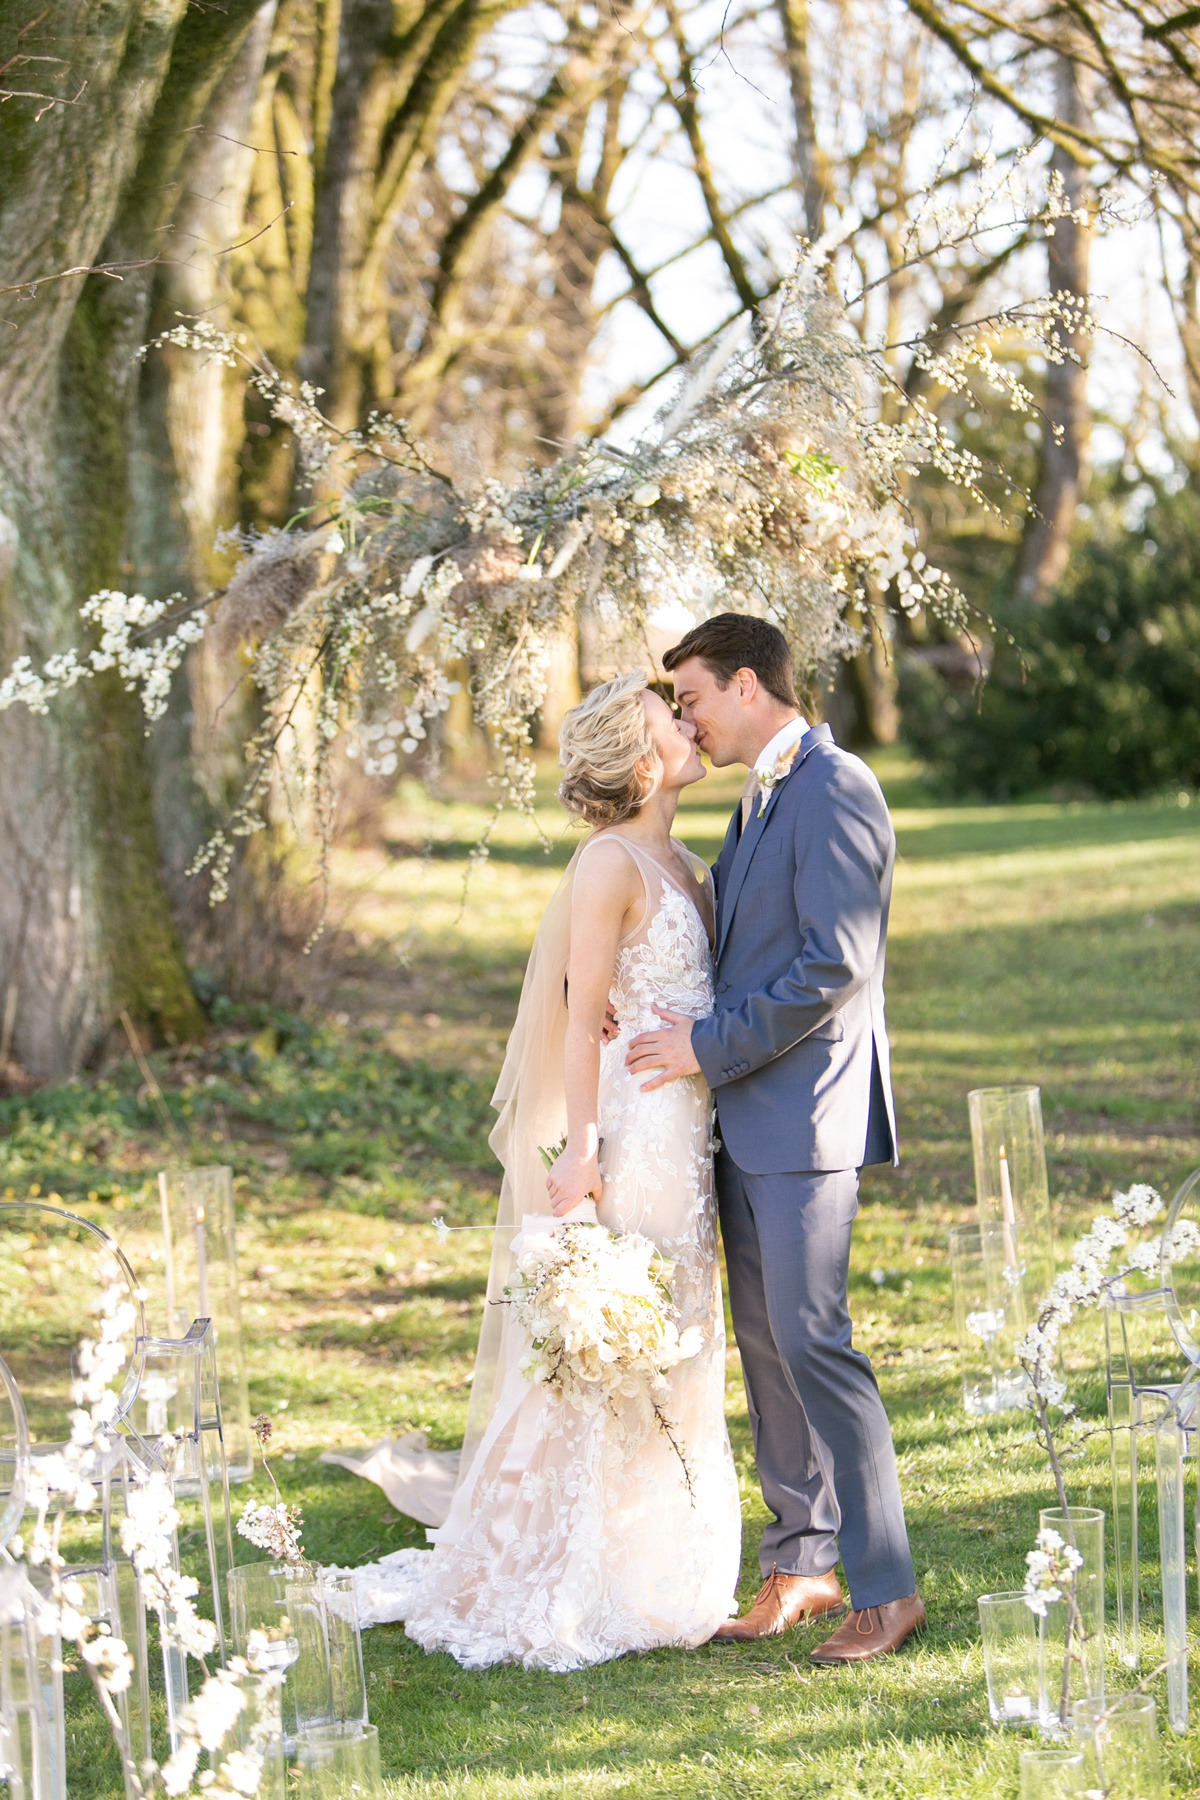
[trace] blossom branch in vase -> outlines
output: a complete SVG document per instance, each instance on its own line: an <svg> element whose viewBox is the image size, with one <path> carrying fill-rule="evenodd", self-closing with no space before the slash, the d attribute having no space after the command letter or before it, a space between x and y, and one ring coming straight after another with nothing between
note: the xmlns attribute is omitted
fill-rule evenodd
<svg viewBox="0 0 1200 1800"><path fill-rule="evenodd" d="M258 1548L264 1549L276 1560L294 1567L304 1567L307 1561L301 1541L302 1514L299 1508L284 1501L267 1454L267 1447L273 1433L273 1425L268 1416L260 1413L253 1422L252 1430L259 1447L263 1468L271 1482L275 1498L273 1505L248 1501L237 1523L238 1533Z"/></svg>
<svg viewBox="0 0 1200 1800"><path fill-rule="evenodd" d="M1133 1235L1152 1223L1162 1211L1161 1195L1147 1183L1114 1193L1110 1212L1096 1217L1088 1231L1075 1243L1068 1268L1054 1278L1034 1321L1016 1348L1029 1383L1029 1403L1035 1417L1037 1438L1046 1453L1059 1502L1062 1531L1043 1529L1027 1559L1026 1596L1029 1607L1043 1620L1050 1605L1065 1600L1067 1607L1059 1723L1065 1728L1069 1714L1071 1666L1082 1663L1087 1636L1078 1593L1086 1565L1079 1549L1064 1471L1064 1451L1054 1413L1065 1423L1075 1416L1060 1369L1060 1335L1078 1312L1100 1304L1107 1293L1123 1294L1125 1280L1133 1274L1156 1275L1165 1260L1177 1259L1200 1246L1200 1230L1188 1220L1176 1223L1169 1244L1163 1234L1147 1240L1130 1242Z"/></svg>

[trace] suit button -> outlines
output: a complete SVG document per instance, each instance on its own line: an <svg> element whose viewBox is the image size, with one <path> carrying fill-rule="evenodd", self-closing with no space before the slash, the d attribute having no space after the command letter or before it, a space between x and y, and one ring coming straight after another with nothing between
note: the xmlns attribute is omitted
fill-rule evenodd
<svg viewBox="0 0 1200 1800"><path fill-rule="evenodd" d="M716 990L719 994L728 991L729 983L724 981L719 981L716 985Z"/></svg>

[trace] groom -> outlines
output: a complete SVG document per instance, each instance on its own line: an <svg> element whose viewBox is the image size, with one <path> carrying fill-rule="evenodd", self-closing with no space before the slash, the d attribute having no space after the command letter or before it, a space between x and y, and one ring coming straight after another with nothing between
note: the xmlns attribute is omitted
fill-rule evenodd
<svg viewBox="0 0 1200 1800"><path fill-rule="evenodd" d="M733 1318L743 1369L760 1482L772 1516L759 1550L765 1583L748 1614L721 1627L717 1639L755 1639L844 1607L835 1565L841 1555L853 1610L811 1657L823 1665L860 1661L896 1650L925 1620L910 1554L890 1429L869 1360L852 1345L846 1293L849 1251L861 1166L898 1160L882 989L895 840L883 795L870 769L835 745L827 725L809 726L800 714L786 639L774 625L729 612L694 627L664 658L683 717L715 766L744 763L752 772L716 865L716 1011L698 1020L657 1008L665 1025L634 1039L626 1059L633 1071L657 1072L646 1088L702 1071L715 1093L720 1139L716 1176Z"/></svg>

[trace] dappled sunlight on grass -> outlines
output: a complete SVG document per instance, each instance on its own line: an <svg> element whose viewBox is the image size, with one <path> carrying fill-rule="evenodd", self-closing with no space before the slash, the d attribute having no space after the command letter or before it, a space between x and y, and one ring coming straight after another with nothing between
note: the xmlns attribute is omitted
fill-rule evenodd
<svg viewBox="0 0 1200 1800"><path fill-rule="evenodd" d="M807 1662L822 1627L752 1646L658 1653L563 1678L504 1669L467 1675L445 1657L425 1657L393 1626L365 1638L371 1706L396 1800L560 1800L561 1796L991 1800L1015 1796L1019 1735L988 1728L974 1597L1017 1582L1050 1482L1020 1416L969 1421L960 1408L945 1244L948 1225L969 1217L972 1188L965 1094L972 1085L1034 1080L1043 1086L1052 1191L1065 1228L1121 1182L1144 1178L1169 1191L1200 1158L1200 810L1172 805L937 807L904 758L881 758L900 837L887 990L905 1162L866 1174L849 1288L858 1342L872 1355L892 1418L929 1631L888 1663L837 1673ZM234 1163L253 1406L273 1415L287 1493L303 1503L312 1555L347 1564L425 1540L375 1489L317 1461L319 1450L419 1427L441 1448L461 1439L490 1245L486 1231L437 1240L431 1220L485 1224L496 1196L487 1104L537 918L578 838L564 831L543 770L538 812L549 854L524 822L506 818L461 910L466 859L488 815L483 790L437 804L406 788L387 812L379 845L339 847L333 863L346 940L324 1021L227 1011L204 1054L155 1059L173 1117L197 1160ZM0 1187L54 1193L120 1232L138 1268L149 1268L156 1233L152 1176L167 1152L137 1073L125 1065L104 1079L3 1104ZM727 1363L729 1417L747 1524L742 1600L754 1593L762 1519L736 1351ZM679 831L702 855L715 856L741 778L721 774L688 796ZM1094 1320L1067 1342L1074 1394L1092 1415L1103 1408ZM82 1700L73 1732L81 1775L70 1800L114 1795ZM1071 1479L1077 1500L1108 1506L1102 1441L1093 1440ZM1191 1740L1168 1742L1174 1795L1195 1791L1200 1768ZM1144 1583L1148 1668L1161 1654L1160 1608L1150 1579ZM1157 1554L1147 1475L1147 1566Z"/></svg>

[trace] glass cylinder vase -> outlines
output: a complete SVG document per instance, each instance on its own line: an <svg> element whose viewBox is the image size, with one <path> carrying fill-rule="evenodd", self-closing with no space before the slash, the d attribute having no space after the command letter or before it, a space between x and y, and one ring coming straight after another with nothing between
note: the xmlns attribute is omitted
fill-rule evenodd
<svg viewBox="0 0 1200 1800"><path fill-rule="evenodd" d="M281 1714L284 1745L289 1755L293 1753L299 1732L309 1724L330 1722L332 1710L328 1646L318 1574L312 1567L256 1563L230 1570L228 1580L229 1608L235 1649L258 1671L282 1675Z"/></svg>
<svg viewBox="0 0 1200 1800"><path fill-rule="evenodd" d="M964 1407L970 1417L1024 1407L1028 1382L1016 1355L1016 1342L1025 1329L1024 1301L1019 1278L1008 1258L1007 1233L1002 1225L988 1223L954 1227L950 1233L950 1255Z"/></svg>
<svg viewBox="0 0 1200 1800"><path fill-rule="evenodd" d="M281 1718L281 1677L271 1671L245 1676L240 1684L244 1702L219 1748L206 1753L207 1772L201 1776L198 1785L202 1793L208 1784L219 1794L242 1794L249 1791L249 1781L256 1778L257 1784L252 1790L256 1800L285 1800L286 1777Z"/></svg>
<svg viewBox="0 0 1200 1800"><path fill-rule="evenodd" d="M316 1728L303 1734L297 1747L294 1775L294 1800L373 1800L383 1792L378 1728L368 1724L356 1723Z"/></svg>
<svg viewBox="0 0 1200 1800"><path fill-rule="evenodd" d="M209 1318L213 1322L229 1478L235 1482L249 1478L253 1462L248 1385L242 1334L232 1173L228 1166L160 1172L158 1179L162 1218L168 1333L183 1339L195 1319Z"/></svg>
<svg viewBox="0 0 1200 1800"><path fill-rule="evenodd" d="M365 1724L367 1707L359 1618L352 1575L310 1564L284 1565L263 1563L245 1565L230 1572L228 1586L234 1647L257 1669L283 1672L282 1714L285 1745L291 1755L300 1736L317 1728Z"/></svg>
<svg viewBox="0 0 1200 1800"><path fill-rule="evenodd" d="M352 1572L322 1568L319 1572L323 1606L323 1616L329 1660L333 1725L365 1724L367 1720L367 1705L360 1622Z"/></svg>
<svg viewBox="0 0 1200 1800"><path fill-rule="evenodd" d="M1031 1748L1022 1751L1019 1760L1020 1800L1068 1800L1085 1795L1085 1756L1079 1749L1053 1748Z"/></svg>
<svg viewBox="0 0 1200 1800"><path fill-rule="evenodd" d="M1088 1788L1104 1795L1106 1800L1163 1800L1163 1777L1154 1698L1132 1691L1107 1703L1101 1698L1079 1700L1070 1709L1073 1734L1084 1755Z"/></svg>
<svg viewBox="0 0 1200 1800"><path fill-rule="evenodd" d="M1029 1304L1034 1307L1047 1290L1055 1272L1054 1245L1040 1096L1038 1087L976 1088L968 1096L979 1223L1000 1225L1005 1233L1007 1261L1016 1269Z"/></svg>
<svg viewBox="0 0 1200 1800"><path fill-rule="evenodd" d="M1022 1590L981 1595L977 1602L983 1650L990 1720L996 1725L1026 1725L1037 1720L1040 1706L1041 1660L1037 1621Z"/></svg>
<svg viewBox="0 0 1200 1800"><path fill-rule="evenodd" d="M1041 1509L1038 1520L1042 1531L1053 1530L1083 1558L1061 1599L1048 1605L1039 1622L1042 1722L1047 1729L1066 1731L1070 1724L1070 1709L1078 1699L1103 1700L1105 1689L1104 1554L1105 1514L1101 1509L1074 1507Z"/></svg>

